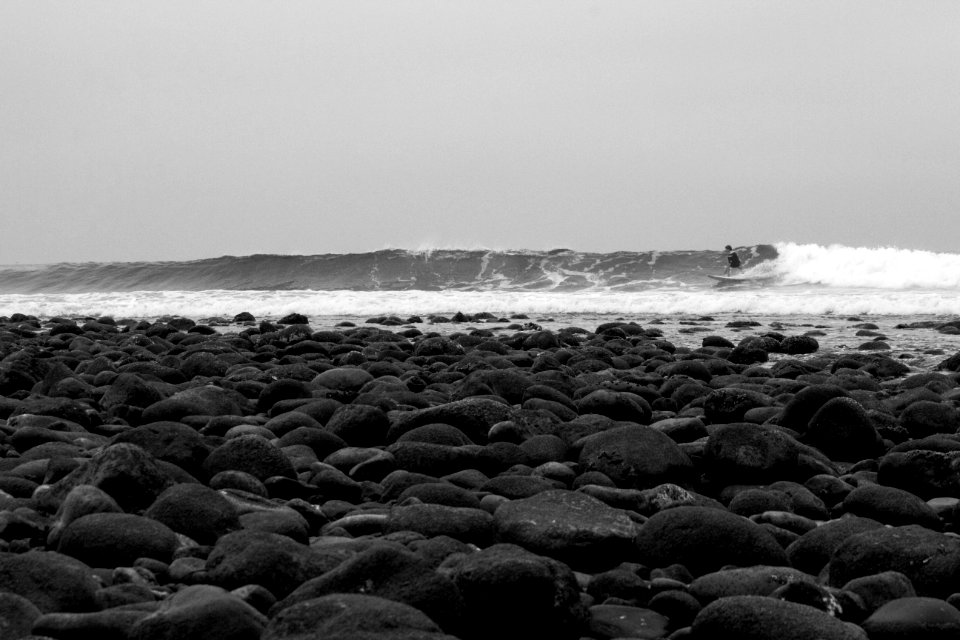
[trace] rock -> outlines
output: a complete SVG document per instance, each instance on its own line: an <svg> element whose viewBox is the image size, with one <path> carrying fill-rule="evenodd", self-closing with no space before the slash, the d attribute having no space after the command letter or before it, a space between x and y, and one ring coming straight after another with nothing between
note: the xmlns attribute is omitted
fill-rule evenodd
<svg viewBox="0 0 960 640"><path fill-rule="evenodd" d="M605 416L618 421L632 422L643 425L649 424L652 412L649 403L643 398L633 393L598 389L591 392L579 400L576 404L580 414L596 414Z"/></svg>
<svg viewBox="0 0 960 640"><path fill-rule="evenodd" d="M731 568L702 575L694 580L689 586L689 591L700 603L705 605L719 598L744 595L769 596L781 587L792 582L814 582L815 578L797 569L787 566L774 566L759 565L751 567Z"/></svg>
<svg viewBox="0 0 960 640"><path fill-rule="evenodd" d="M814 638L821 640L867 640L866 634L856 626L847 624L813 607L763 596L744 595L721 598L707 605L696 617L691 626L694 638L716 638L727 637L742 640L807 640Z"/></svg>
<svg viewBox="0 0 960 640"><path fill-rule="evenodd" d="M0 637L12 639L25 637L29 635L35 620L41 616L42 612L28 599L15 593L0 592Z"/></svg>
<svg viewBox="0 0 960 640"><path fill-rule="evenodd" d="M527 498L543 492L560 488L556 482L545 478L532 475L509 474L505 473L490 479L480 487L480 491L508 498L512 500Z"/></svg>
<svg viewBox="0 0 960 640"><path fill-rule="evenodd" d="M780 347L783 353L792 355L814 353L819 350L819 344L816 339L811 336L786 336L780 343Z"/></svg>
<svg viewBox="0 0 960 640"><path fill-rule="evenodd" d="M583 493L563 490L552 490L527 498L503 503L494 513L499 541L516 544L532 552L560 560L576 570L593 571L606 569L628 560L635 555L635 538L637 527L627 514Z"/></svg>
<svg viewBox="0 0 960 640"><path fill-rule="evenodd" d="M119 513L123 511L113 498L97 487L81 484L73 488L62 501L55 516L47 538L48 547L56 548L65 527L78 518L82 516L94 513Z"/></svg>
<svg viewBox="0 0 960 640"><path fill-rule="evenodd" d="M636 540L641 562L651 567L666 567L673 564L683 564L694 576L718 570L724 565L748 566L760 564L780 566L788 565L786 554L770 533L750 520L721 509L693 506L680 506L656 513L642 526Z"/></svg>
<svg viewBox="0 0 960 640"><path fill-rule="evenodd" d="M581 636L589 615L580 600L576 578L567 566L555 560L537 555L511 544L497 544L470 555L462 556L440 568L449 574L463 596L466 609L464 619L464 639L501 638L513 640L528 640L535 637L546 637L572 640Z"/></svg>
<svg viewBox="0 0 960 640"><path fill-rule="evenodd" d="M915 597L916 593L912 584L907 576L897 571L885 571L880 573L856 578L848 582L843 586L843 590L854 593L861 598L868 613L872 613L889 601L901 598Z"/></svg>
<svg viewBox="0 0 960 640"><path fill-rule="evenodd" d="M490 544L493 540L496 529L494 519L488 512L480 509L447 506L438 504L411 504L391 508L385 523L385 532L414 531L428 537L444 535L459 540L483 546Z"/></svg>
<svg viewBox="0 0 960 640"><path fill-rule="evenodd" d="M297 445L306 445L312 449L318 459L322 460L332 453L347 446L347 444L342 438L322 429L306 427L301 426L285 433L279 437L276 445L280 448Z"/></svg>
<svg viewBox="0 0 960 640"><path fill-rule="evenodd" d="M814 384L806 387L797 392L786 404L779 422L783 426L799 433L806 432L810 421L819 409L830 399L838 397L848 397L849 393L839 386L827 384Z"/></svg>
<svg viewBox="0 0 960 640"><path fill-rule="evenodd" d="M704 466L710 476L727 484L760 484L783 479L793 479L797 474L800 446L794 439L773 427L743 423L719 425L708 437L704 454Z"/></svg>
<svg viewBox="0 0 960 640"><path fill-rule="evenodd" d="M834 460L854 462L880 455L884 449L883 443L865 409L854 399L847 397L835 397L826 401L811 419L805 432L801 440L817 448Z"/></svg>
<svg viewBox="0 0 960 640"><path fill-rule="evenodd" d="M219 416L226 415L243 415L237 396L226 390L212 385L206 385L187 389L178 392L170 397L151 404L143 410L142 419L143 423L167 421L179 421L186 416L199 415Z"/></svg>
<svg viewBox="0 0 960 640"><path fill-rule="evenodd" d="M194 477L203 478L203 463L211 450L199 433L189 426L176 422L155 422L131 429L118 434L111 439L111 444L126 443L136 445L157 459L176 465Z"/></svg>
<svg viewBox="0 0 960 640"><path fill-rule="evenodd" d="M493 425L512 418L515 410L505 403L487 398L468 398L420 410L407 411L391 416L391 425L386 438L386 442L394 442L403 434L417 427L433 423L440 423L453 425L460 429L473 443L486 444L487 434Z"/></svg>
<svg viewBox="0 0 960 640"><path fill-rule="evenodd" d="M863 622L862 626L872 640L898 640L902 638L920 638L932 640L950 640L960 637L960 610L943 600L924 597L904 597L887 602L872 614Z"/></svg>
<svg viewBox="0 0 960 640"><path fill-rule="evenodd" d="M259 640L267 624L267 618L239 597L215 586L207 585L193 585L181 589L162 602L156 611L144 617L135 624L130 635L138 640Z"/></svg>
<svg viewBox="0 0 960 640"><path fill-rule="evenodd" d="M393 456L397 469L438 477L476 467L478 457L476 451L466 447L459 447L411 441L399 441L387 447L386 451Z"/></svg>
<svg viewBox="0 0 960 640"><path fill-rule="evenodd" d="M592 636L603 639L624 638L659 639L667 636L667 631L671 621L660 613L651 609L631 606L602 604L590 607L589 629Z"/></svg>
<svg viewBox="0 0 960 640"><path fill-rule="evenodd" d="M124 513L94 513L77 518L65 527L59 541L58 552L71 556L91 566L98 567L131 566L138 558L147 557L170 563L178 544L176 534L166 525L146 517Z"/></svg>
<svg viewBox="0 0 960 640"><path fill-rule="evenodd" d="M930 400L918 400L905 408L900 414L900 421L903 427L906 428L912 438L920 438L939 433L956 433L960 418L960 414L956 408L949 404Z"/></svg>
<svg viewBox="0 0 960 640"><path fill-rule="evenodd" d="M273 533L241 530L227 534L218 539L206 562L206 570L212 583L227 589L234 589L249 584L260 584L278 598L284 598L305 581L318 576L334 568L345 558L333 552L327 553L312 549L285 536Z"/></svg>
<svg viewBox="0 0 960 640"><path fill-rule="evenodd" d="M388 417L381 409L367 405L350 404L342 406L335 411L324 428L345 441L348 445L360 447L370 447L384 444L390 424Z"/></svg>
<svg viewBox="0 0 960 640"><path fill-rule="evenodd" d="M204 462L204 471L211 477L220 472L231 470L243 471L263 481L272 476L295 478L296 474L292 464L279 449L262 436L256 435L243 435L226 441L211 452Z"/></svg>
<svg viewBox="0 0 960 640"><path fill-rule="evenodd" d="M134 627L138 621L147 616L149 612L133 609L112 608L107 610L87 613L52 613L44 614L35 621L32 630L33 636L61 638L102 638L106 640L129 638Z"/></svg>
<svg viewBox="0 0 960 640"><path fill-rule="evenodd" d="M166 525L174 531L185 535L201 544L214 544L220 536L240 528L241 526L236 507L217 491L199 484L176 484L164 491L147 510L144 515Z"/></svg>
<svg viewBox="0 0 960 640"><path fill-rule="evenodd" d="M435 423L417 427L405 433L396 439L397 442L411 441L412 442L420 442L450 446L461 446L470 444L474 444L461 430L451 425Z"/></svg>
<svg viewBox="0 0 960 640"><path fill-rule="evenodd" d="M286 507L281 507L267 511L257 510L242 514L239 519L243 530L266 532L283 535L303 544L309 544L310 527L305 517L293 509Z"/></svg>
<svg viewBox="0 0 960 640"><path fill-rule="evenodd" d="M268 625L260 640L308 640L312 638L322 638L326 640L457 640L442 632L438 625L424 613L411 606L376 596L352 594L332 594L300 602L281 611L269 621Z"/></svg>
<svg viewBox="0 0 960 640"><path fill-rule="evenodd" d="M853 515L846 515L841 518L829 521L804 534L797 540L789 545L786 550L791 565L811 575L817 575L830 560L835 550L847 539L854 535L883 527L882 523L868 518L864 518Z"/></svg>
<svg viewBox="0 0 960 640"><path fill-rule="evenodd" d="M960 567L960 539L916 525L895 527L885 527L871 530L848 537L834 552L829 564L829 585L840 586L858 577L872 575L880 571L897 571L907 576L919 596L946 598L956 590L956 574Z"/></svg>
<svg viewBox="0 0 960 640"><path fill-rule="evenodd" d="M284 377L268 382L259 393L257 399L257 407L259 411L267 412L279 402L287 400L312 398L314 386L302 380Z"/></svg>
<svg viewBox="0 0 960 640"><path fill-rule="evenodd" d="M314 418L304 413L297 411L289 411L273 417L262 426L280 438L289 433L297 429L311 429L319 431L323 431L322 425Z"/></svg>
<svg viewBox="0 0 960 640"><path fill-rule="evenodd" d="M98 606L95 595L99 585L90 567L75 559L56 552L32 550L21 554L0 554L0 593L12 593L27 599L42 613L59 612L81 612L97 610Z"/></svg>
<svg viewBox="0 0 960 640"><path fill-rule="evenodd" d="M421 502L431 504L439 504L454 507L480 508L480 500L475 493L447 482L436 481L420 483L412 485L403 490L396 499L398 503L403 503L410 498L415 498Z"/></svg>
<svg viewBox="0 0 960 640"><path fill-rule="evenodd" d="M586 471L598 471L606 475L621 488L647 488L665 483L686 484L692 476L693 466L689 458L671 438L648 426L637 425L614 428L583 438L579 461Z"/></svg>
<svg viewBox="0 0 960 640"><path fill-rule="evenodd" d="M382 598L412 606L426 614L444 630L452 634L460 630L464 604L456 585L447 577L439 573L421 557L397 545L383 543L374 545L321 576L306 581L272 609L272 616L296 604L324 596L339 593L359 593Z"/></svg>
<svg viewBox="0 0 960 640"><path fill-rule="evenodd" d="M36 495L37 502L45 508L56 509L71 490L80 485L90 485L99 488L112 497L124 511L134 512L148 507L164 489L174 484L174 480L155 458L136 445L119 443L106 447L98 454L72 471L41 494Z"/></svg>
<svg viewBox="0 0 960 640"><path fill-rule="evenodd" d="M733 387L726 387L712 391L704 400L703 406L706 419L712 424L722 424L742 422L746 412L752 409L772 406L773 398L759 392Z"/></svg>
<svg viewBox="0 0 960 640"><path fill-rule="evenodd" d="M374 379L370 373L362 369L353 367L338 367L340 368L329 369L318 374L312 381L315 384L337 392L344 397L348 397L357 394L362 387Z"/></svg>
<svg viewBox="0 0 960 640"><path fill-rule="evenodd" d="M727 506L732 513L747 517L769 511L791 511L790 498L784 492L766 489L746 489L737 493L731 500Z"/></svg>
<svg viewBox="0 0 960 640"><path fill-rule="evenodd" d="M845 497L841 506L846 512L894 526L917 524L933 530L940 530L943 524L936 512L922 499L904 490L893 487L867 484L856 488Z"/></svg>
<svg viewBox="0 0 960 640"><path fill-rule="evenodd" d="M144 408L162 399L162 395L155 387L151 386L139 375L132 373L120 373L107 388L100 400L100 406L104 409L108 410L114 407L122 405Z"/></svg>
<svg viewBox="0 0 960 640"><path fill-rule="evenodd" d="M902 452L891 452L881 458L877 474L877 481L883 484L905 490L925 500L942 496L953 496L960 495L960 451L943 452L921 449Z"/></svg>

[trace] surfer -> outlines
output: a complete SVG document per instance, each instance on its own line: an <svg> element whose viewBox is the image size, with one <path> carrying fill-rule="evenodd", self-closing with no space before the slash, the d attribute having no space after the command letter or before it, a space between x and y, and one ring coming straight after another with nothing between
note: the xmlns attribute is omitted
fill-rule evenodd
<svg viewBox="0 0 960 640"><path fill-rule="evenodd" d="M724 275L729 276L732 268L742 271L739 255L734 251L730 245L726 245L724 249L728 252L727 257L727 261L728 265L725 270Z"/></svg>

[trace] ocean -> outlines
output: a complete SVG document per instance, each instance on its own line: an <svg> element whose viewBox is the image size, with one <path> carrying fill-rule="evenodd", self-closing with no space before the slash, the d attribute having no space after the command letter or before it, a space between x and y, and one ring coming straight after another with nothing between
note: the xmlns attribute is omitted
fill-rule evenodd
<svg viewBox="0 0 960 640"><path fill-rule="evenodd" d="M960 255L899 249L782 243L736 248L744 261L744 274L775 277L764 286L718 286L707 274L722 274L725 264L723 251L665 251L590 253L561 249L546 251L500 250L385 250L356 254L226 256L202 260L171 262L66 263L43 265L0 265L0 316L19 312L39 316L102 316L151 318L174 314L194 318L229 317L243 311L268 319L295 311L313 317L474 313L552 315L556 314L649 315L757 314L767 316L960 316Z"/></svg>
<svg viewBox="0 0 960 640"><path fill-rule="evenodd" d="M960 255L903 249L786 243L736 247L743 261L743 275L770 278L761 284L720 286L707 275L724 273L724 251L663 251L591 253L562 249L547 251L505 250L385 250L355 254L226 256L192 261L162 262L72 263L0 266L0 317L20 313L44 318L59 317L82 318L107 316L150 320L177 315L227 328L236 314L248 311L259 320L276 320L292 312L308 316L311 326L322 328L391 316L427 330L449 333L467 328L463 323L443 323L455 314L490 314L483 324L500 329L532 324L551 329L574 326L593 330L599 323L622 320L661 326L665 337L695 347L698 332L730 333L738 322L754 323L752 331L810 332L829 350L883 348L875 338L884 339L891 352L919 369L934 367L943 354L960 350L960 337L938 325L960 317ZM875 326L874 336L862 334Z"/></svg>

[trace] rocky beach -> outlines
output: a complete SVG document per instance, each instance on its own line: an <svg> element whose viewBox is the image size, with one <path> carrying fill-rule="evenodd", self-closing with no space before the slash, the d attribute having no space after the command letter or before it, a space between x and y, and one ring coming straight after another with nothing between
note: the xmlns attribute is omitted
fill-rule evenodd
<svg viewBox="0 0 960 640"><path fill-rule="evenodd" d="M326 326L297 313L266 320L245 313L226 319L7 316L0 325L0 639L230 640L544 638L606 640L617 638L870 639L960 637L960 348L960 321L876 323L861 317L835 318L824 324L739 318L611 319L587 326L534 317L455 314L444 318L378 317Z"/></svg>

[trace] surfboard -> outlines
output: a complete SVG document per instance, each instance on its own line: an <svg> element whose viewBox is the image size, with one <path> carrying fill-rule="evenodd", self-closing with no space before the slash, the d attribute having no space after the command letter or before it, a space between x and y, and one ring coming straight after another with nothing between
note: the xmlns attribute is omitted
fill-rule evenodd
<svg viewBox="0 0 960 640"><path fill-rule="evenodd" d="M747 283L753 283L757 284L771 281L776 278L772 276L730 276L707 274L709 278L716 280L720 283L728 284Z"/></svg>

